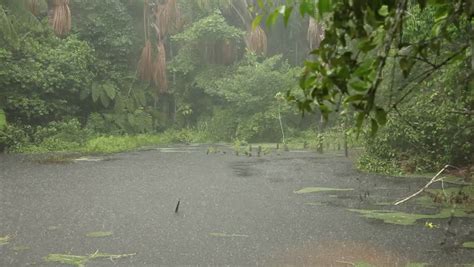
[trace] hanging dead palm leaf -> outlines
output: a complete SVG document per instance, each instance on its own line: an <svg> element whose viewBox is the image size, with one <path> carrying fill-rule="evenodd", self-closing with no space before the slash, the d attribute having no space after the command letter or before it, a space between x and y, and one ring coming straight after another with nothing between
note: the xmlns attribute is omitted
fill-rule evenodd
<svg viewBox="0 0 474 267"><path fill-rule="evenodd" d="M313 50L319 48L319 47L321 43L324 38L325 34L324 28L322 24L316 22L316 20L312 18L310 18L309 23L307 34L307 41L308 39L310 49Z"/></svg>
<svg viewBox="0 0 474 267"><path fill-rule="evenodd" d="M170 34L175 34L181 31L185 23L184 19L178 6L176 0L169 0L168 4L167 5L170 21L168 27L170 28L168 29Z"/></svg>
<svg viewBox="0 0 474 267"><path fill-rule="evenodd" d="M266 55L267 51L267 37L263 29L259 26L256 27L256 28L249 30L245 38L245 42L248 50L254 53L261 55Z"/></svg>
<svg viewBox="0 0 474 267"><path fill-rule="evenodd" d="M155 27L157 31L157 34L159 39L163 39L166 34L167 34L169 25L169 14L166 2L165 4L158 4L155 8L154 12L155 22Z"/></svg>
<svg viewBox="0 0 474 267"><path fill-rule="evenodd" d="M137 71L140 78L141 79L145 81L152 81L154 73L153 72L153 67L152 48L152 44L150 40L146 40L145 45L143 49L138 63L138 67Z"/></svg>
<svg viewBox="0 0 474 267"><path fill-rule="evenodd" d="M26 5L27 9L35 16L38 16L40 7L39 6L40 3L38 2L41 0L27 0Z"/></svg>
<svg viewBox="0 0 474 267"><path fill-rule="evenodd" d="M161 40L157 46L157 53L156 60L154 66L154 73L153 80L155 84L158 89L159 93L166 93L168 90L168 84L166 70L166 53L164 44Z"/></svg>
<svg viewBox="0 0 474 267"><path fill-rule="evenodd" d="M50 10L49 22L57 36L65 36L70 32L71 28L71 14L69 6L69 0L52 0L51 2L52 6Z"/></svg>
<svg viewBox="0 0 474 267"><path fill-rule="evenodd" d="M232 64L235 60L235 55L236 51L235 46L231 41L227 40L222 40L217 43L217 47L218 46L216 50L220 51L220 55L218 55L219 59L217 63L228 65Z"/></svg>
<svg viewBox="0 0 474 267"><path fill-rule="evenodd" d="M183 24L180 12L177 5L176 0L167 0L163 3L158 3L154 10L155 24L158 29L159 34L159 38L162 39L169 33L176 33Z"/></svg>

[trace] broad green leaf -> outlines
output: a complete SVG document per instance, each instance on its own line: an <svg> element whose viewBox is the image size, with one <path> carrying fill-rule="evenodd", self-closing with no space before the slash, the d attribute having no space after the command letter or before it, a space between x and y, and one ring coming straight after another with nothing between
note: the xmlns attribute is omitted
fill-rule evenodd
<svg viewBox="0 0 474 267"><path fill-rule="evenodd" d="M373 72L374 68L374 60L372 59L368 59L361 63L357 68L354 73L355 74L359 77L361 78L366 76Z"/></svg>
<svg viewBox="0 0 474 267"><path fill-rule="evenodd" d="M142 91L136 91L138 92L134 92L134 96L136 101L137 101L138 104L143 106L146 105L146 97L144 92Z"/></svg>
<svg viewBox="0 0 474 267"><path fill-rule="evenodd" d="M363 112L359 112L358 114L357 112L356 119L356 128L360 129L361 128L365 118L365 113Z"/></svg>
<svg viewBox="0 0 474 267"><path fill-rule="evenodd" d="M279 10L277 9L275 10L268 16L266 20L266 24L270 26L271 25L275 24L275 23L279 16Z"/></svg>
<svg viewBox="0 0 474 267"><path fill-rule="evenodd" d="M80 97L79 95L80 100L84 100L90 95L90 91L86 89L84 89L80 91Z"/></svg>
<svg viewBox="0 0 474 267"><path fill-rule="evenodd" d="M116 94L116 90L111 82L106 82L102 87L108 97L112 100L115 98Z"/></svg>
<svg viewBox="0 0 474 267"><path fill-rule="evenodd" d="M110 100L109 97L104 93L106 92L102 92L100 95L100 100L103 106L107 108L107 106L108 108L110 104Z"/></svg>
<svg viewBox="0 0 474 267"><path fill-rule="evenodd" d="M0 110L0 129L5 128L7 124L6 119L6 117L4 112L1 108Z"/></svg>
<svg viewBox="0 0 474 267"><path fill-rule="evenodd" d="M293 7L289 6L291 7L286 7L283 15L284 22L285 26L287 26L289 21L289 19L293 10Z"/></svg>
<svg viewBox="0 0 474 267"><path fill-rule="evenodd" d="M101 94L102 90L101 86L96 83L95 82L92 86L92 90L91 90L93 102L97 102Z"/></svg>
<svg viewBox="0 0 474 267"><path fill-rule="evenodd" d="M377 133L379 126L376 120L375 119L371 119L371 136L375 136L376 132Z"/></svg>
<svg viewBox="0 0 474 267"><path fill-rule="evenodd" d="M359 94L355 94L357 95L352 95L348 97L345 98L344 103L348 103L362 100L364 99L365 95Z"/></svg>
<svg viewBox="0 0 474 267"><path fill-rule="evenodd" d="M369 88L370 84L370 83L363 81L359 79L354 79L356 80L352 80L349 84L349 86L353 89L357 91L365 91Z"/></svg>
<svg viewBox="0 0 474 267"><path fill-rule="evenodd" d="M318 6L319 14L321 15L325 15L323 14L331 11L331 0L319 0L318 2Z"/></svg>
<svg viewBox="0 0 474 267"><path fill-rule="evenodd" d="M369 38L367 38L359 42L358 47L358 49L365 53L366 53L372 50L376 47L377 47L377 43L376 45L373 40Z"/></svg>
<svg viewBox="0 0 474 267"><path fill-rule="evenodd" d="M303 0L300 4L299 9L301 16L305 16L307 14L310 16L314 16L315 14L315 6L313 1L307 0Z"/></svg>
<svg viewBox="0 0 474 267"><path fill-rule="evenodd" d="M259 26L263 17L263 15L257 15L253 21L252 22L252 28L254 29L258 26Z"/></svg>
<svg viewBox="0 0 474 267"><path fill-rule="evenodd" d="M386 5L382 5L380 9L378 10L378 14L384 17L388 16L389 15L388 6Z"/></svg>
<svg viewBox="0 0 474 267"><path fill-rule="evenodd" d="M381 108L376 108L375 113L376 120L378 123L378 124L382 125L382 126L386 124L387 120L387 114L385 110Z"/></svg>

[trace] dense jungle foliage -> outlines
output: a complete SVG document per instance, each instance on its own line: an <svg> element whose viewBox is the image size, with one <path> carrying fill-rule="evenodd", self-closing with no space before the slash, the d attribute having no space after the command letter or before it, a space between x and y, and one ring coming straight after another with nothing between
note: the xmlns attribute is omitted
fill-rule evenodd
<svg viewBox="0 0 474 267"><path fill-rule="evenodd" d="M98 1L76 0L0 0L0 150L11 152L81 151L88 152L115 152L149 144L186 142L252 142L307 143L320 149L324 142L339 148L344 140L349 140L350 146L363 149L358 164L361 169L388 173L432 171L448 164L464 167L474 163L473 16L474 6L468 1L338 1L154 0L110 0Z"/></svg>

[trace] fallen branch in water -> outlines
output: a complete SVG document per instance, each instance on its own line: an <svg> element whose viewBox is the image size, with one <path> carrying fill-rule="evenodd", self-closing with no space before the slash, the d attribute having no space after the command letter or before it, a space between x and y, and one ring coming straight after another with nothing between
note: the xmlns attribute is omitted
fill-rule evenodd
<svg viewBox="0 0 474 267"><path fill-rule="evenodd" d="M449 165L447 165L437 173L427 184L418 191L415 193L405 198L394 203L394 205L398 205L403 203L409 200L423 192L425 190L432 184L436 182L443 181L444 177L439 177L446 169L450 167L454 168L458 168L457 167Z"/></svg>

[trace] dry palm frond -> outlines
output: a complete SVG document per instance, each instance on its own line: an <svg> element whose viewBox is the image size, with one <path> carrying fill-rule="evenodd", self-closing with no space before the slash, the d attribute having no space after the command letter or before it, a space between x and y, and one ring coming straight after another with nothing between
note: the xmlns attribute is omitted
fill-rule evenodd
<svg viewBox="0 0 474 267"><path fill-rule="evenodd" d="M51 0L52 5L49 22L57 36L63 36L69 33L71 29L71 14L69 6L69 0Z"/></svg>
<svg viewBox="0 0 474 267"><path fill-rule="evenodd" d="M319 48L319 47L321 43L324 38L325 32L322 24L316 22L316 20L312 18L310 18L309 23L307 35L307 39L309 43L309 46L311 50Z"/></svg>
<svg viewBox="0 0 474 267"><path fill-rule="evenodd" d="M166 52L165 47L162 41L160 41L157 46L157 55L156 60L154 66L154 71L153 80L159 91L159 93L166 93L168 90L168 84L166 70Z"/></svg>
<svg viewBox="0 0 474 267"><path fill-rule="evenodd" d="M159 39L163 39L166 34L167 34L169 25L170 18L169 15L170 15L167 6L166 2L165 4L159 4L156 6L154 14L155 18L155 23L157 30L158 37Z"/></svg>
<svg viewBox="0 0 474 267"><path fill-rule="evenodd" d="M145 44L142 50L140 58L138 62L137 72L140 79L147 81L153 81L153 74L154 76L153 69L154 71L153 65L152 48L152 44L149 39L148 28L148 0L145 0L144 3L143 16L144 30L145 40Z"/></svg>
<svg viewBox="0 0 474 267"><path fill-rule="evenodd" d="M138 67L137 71L140 78L141 79L147 81L152 81L153 79L153 72L152 51L152 45L150 40L147 40L143 49L141 55L140 59L138 63Z"/></svg>
<svg viewBox="0 0 474 267"><path fill-rule="evenodd" d="M39 13L39 1L41 0L27 0L26 5L27 9L35 16L37 16Z"/></svg>
<svg viewBox="0 0 474 267"><path fill-rule="evenodd" d="M233 43L231 41L227 40L224 40L218 43L218 45L221 53L220 58L220 62L218 62L225 65L229 65L233 63L235 59L235 47Z"/></svg>
<svg viewBox="0 0 474 267"><path fill-rule="evenodd" d="M159 39L162 39L166 34L171 32L173 33L179 31L179 28L182 27L183 23L180 12L177 5L176 0L167 0L162 4L158 3L155 8L154 13L155 19L155 23L158 29L159 35Z"/></svg>
<svg viewBox="0 0 474 267"><path fill-rule="evenodd" d="M264 55L267 53L267 37L263 29L259 26L255 28L250 30L249 31L246 36L245 40L247 48L250 51L257 54Z"/></svg>
<svg viewBox="0 0 474 267"><path fill-rule="evenodd" d="M176 0L169 0L168 5L168 10L171 21L169 25L170 29L169 27L170 34L174 34L177 33L182 30L183 26L184 26L185 22L182 15L180 10L176 2Z"/></svg>

